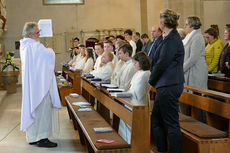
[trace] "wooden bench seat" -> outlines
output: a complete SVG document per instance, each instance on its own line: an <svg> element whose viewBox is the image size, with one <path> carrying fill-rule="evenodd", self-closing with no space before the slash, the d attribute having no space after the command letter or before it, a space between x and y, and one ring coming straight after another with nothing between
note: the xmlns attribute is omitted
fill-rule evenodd
<svg viewBox="0 0 230 153"><path fill-rule="evenodd" d="M62 106L66 106L65 97L66 96L73 92L73 89L72 84L68 83L67 85L62 84L62 83L59 78L57 78L57 82L58 90Z"/></svg>
<svg viewBox="0 0 230 153"><path fill-rule="evenodd" d="M220 91L221 92L230 93L230 78L228 77L222 77L212 76L208 76L208 88L214 90Z"/></svg>
<svg viewBox="0 0 230 153"><path fill-rule="evenodd" d="M230 131L229 127L230 123L228 122L227 128L228 127L227 131L222 131L216 128L211 125L205 124L197 120L197 115L193 115L197 112L197 110L201 109L205 111L216 115L220 117L224 118L229 121L230 119L230 104L228 104L230 98L230 94L223 94L219 92L207 90L202 90L202 89L187 86L183 87L189 92L184 91L181 96L179 100L180 102L191 106L192 110L192 117L179 113L179 118L182 134L183 132L182 145L182 153L230 153L230 140L229 131ZM156 93L156 89L152 88L150 92ZM220 124L217 121L216 124ZM220 100L217 99L222 99Z"/></svg>
<svg viewBox="0 0 230 153"><path fill-rule="evenodd" d="M72 120L76 120L78 125L76 125L78 128L79 132L83 131L83 134L79 133L81 141L85 141L83 139L87 138L87 142L83 142L83 144L88 142L92 148L88 148L88 152L91 152L93 149L93 152L100 153L100 152L107 153L113 153L118 152L116 153L125 152L129 152L130 148L130 145L121 138L115 130L112 131L114 132L102 133L96 133L93 128L98 127L111 127L99 114L99 113L94 110L92 106L91 105L92 111L78 111L79 108L80 107L72 104L74 102L78 102L87 101L81 96L77 97L79 98L75 98L68 96L66 96L67 107L68 107L73 116L72 115ZM99 139L103 139L114 140L117 142L114 144L107 144L99 143L95 142Z"/></svg>

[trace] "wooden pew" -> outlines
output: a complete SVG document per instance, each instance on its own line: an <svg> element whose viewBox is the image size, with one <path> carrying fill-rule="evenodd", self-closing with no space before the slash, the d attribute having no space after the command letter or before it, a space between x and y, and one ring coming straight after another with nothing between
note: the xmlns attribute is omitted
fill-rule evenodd
<svg viewBox="0 0 230 153"><path fill-rule="evenodd" d="M95 84L88 80L84 78L82 80L82 92L86 92L97 100L108 109L113 112L114 118L118 117L131 127L131 147L129 152L134 153L150 153L150 134L149 115L149 110L148 105L139 104L137 101L132 100L129 98L117 98L113 97L105 90L99 87L95 86ZM111 125L115 130L118 125L114 124L118 122L113 122L111 123L115 123ZM124 106L125 105L126 105L133 109L131 111ZM88 140L90 139L87 136Z"/></svg>
<svg viewBox="0 0 230 153"><path fill-rule="evenodd" d="M67 84L69 85L58 85L58 89L62 105L65 106L66 106L65 97L66 96L70 94L70 93L74 93L81 94L81 71L79 70L74 71L70 70L65 66L63 66L62 71L62 76L69 82L71 82ZM57 78L57 82L59 83L60 82ZM68 76L68 78L65 77Z"/></svg>
<svg viewBox="0 0 230 153"><path fill-rule="evenodd" d="M208 76L208 89L214 90L227 93L230 93L230 78L228 77L222 77L212 76Z"/></svg>
<svg viewBox="0 0 230 153"><path fill-rule="evenodd" d="M75 128L75 130L78 130L80 141L82 145L86 145L87 149L87 153L130 153L130 145L121 138L115 130L111 132L105 133L96 133L94 130L95 127L111 127L102 117L99 113L94 110L92 106L87 108L92 108L92 111L78 111L80 107L72 104L78 102L86 101L82 96L75 98L68 96L66 96L67 107ZM102 139L113 140L117 142L113 144L109 144L97 143L98 138L99 139Z"/></svg>
<svg viewBox="0 0 230 153"><path fill-rule="evenodd" d="M180 114L180 120L181 130L183 134L182 143L182 153L230 153L230 121L229 123L230 117L230 104L222 102L224 101L228 102L230 99L230 95L218 92L208 90L204 90L197 88L185 86L184 88L191 92L183 92L179 100L182 103L189 105L193 108L197 109L201 109L207 112L209 112L224 118L228 120L227 125L227 131L222 131L208 125L200 122L193 118ZM152 88L151 90L152 94L156 93L156 89ZM193 114L197 111L192 111L192 116L197 116ZM217 99L222 99L221 101Z"/></svg>

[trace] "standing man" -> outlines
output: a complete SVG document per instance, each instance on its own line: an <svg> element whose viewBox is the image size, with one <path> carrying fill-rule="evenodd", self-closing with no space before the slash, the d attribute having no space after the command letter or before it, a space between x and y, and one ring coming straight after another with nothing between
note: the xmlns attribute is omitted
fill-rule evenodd
<svg viewBox="0 0 230 153"><path fill-rule="evenodd" d="M124 34L125 38L125 40L129 42L129 43L132 47L132 53L131 57L133 57L136 53L136 44L132 39L132 34L133 34L131 30L130 29L126 29L128 30L125 30Z"/></svg>
<svg viewBox="0 0 230 153"><path fill-rule="evenodd" d="M56 112L61 106L61 105L58 93L56 79L54 74L55 60L55 55L54 51L50 48L45 46L38 41L40 34L37 23L33 22L29 22L25 24L23 31L23 38L20 42L20 53L22 65L22 99L21 122L21 130L26 132L26 136L27 142L31 145L36 145L39 147L45 147L49 148L53 147L57 147L57 143L49 141L48 137L52 135L52 133L56 131Z"/></svg>
<svg viewBox="0 0 230 153"><path fill-rule="evenodd" d="M143 48L142 46L142 51L144 51L148 56L148 53L152 44L152 42L149 38L149 36L145 33L141 35L141 38L144 43Z"/></svg>
<svg viewBox="0 0 230 153"><path fill-rule="evenodd" d="M140 33L138 32L137 31L134 35L134 37L136 45L136 53L137 53L141 51L143 50L141 50L143 45L141 40L140 37Z"/></svg>
<svg viewBox="0 0 230 153"><path fill-rule="evenodd" d="M152 63L154 54L157 48L162 41L162 31L159 26L155 25L157 26L153 26L152 29L151 33L152 35L153 41L148 53L149 58L150 60L151 66L150 70L152 70Z"/></svg>

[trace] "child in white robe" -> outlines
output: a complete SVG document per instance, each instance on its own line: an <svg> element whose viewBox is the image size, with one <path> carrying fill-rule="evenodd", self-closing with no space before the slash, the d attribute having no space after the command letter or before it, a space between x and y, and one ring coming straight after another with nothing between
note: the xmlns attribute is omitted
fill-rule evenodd
<svg viewBox="0 0 230 153"><path fill-rule="evenodd" d="M101 62L101 58L103 53L103 44L101 43L96 43L95 46L95 51L98 57L97 58L94 66L94 70L96 70L99 66Z"/></svg>
<svg viewBox="0 0 230 153"><path fill-rule="evenodd" d="M117 73L116 77L113 82L113 84L126 91L129 89L130 83L133 76L136 72L136 70L132 62L132 56L131 58L132 53L132 49L131 45L127 44L125 44L119 48L119 52L118 52L120 60L124 62L124 63L121 67L119 73Z"/></svg>
<svg viewBox="0 0 230 153"><path fill-rule="evenodd" d="M80 52L79 47L74 47L73 50L73 58L67 63L70 65L71 65L76 61L77 61L80 56Z"/></svg>
<svg viewBox="0 0 230 153"><path fill-rule="evenodd" d="M104 51L107 52L111 52L113 55L114 56L112 62L114 66L118 61L118 58L117 57L113 52L113 45L112 41L108 40L105 40L104 43Z"/></svg>
<svg viewBox="0 0 230 153"><path fill-rule="evenodd" d="M94 61L93 57L94 59L93 55L94 57L93 53L93 49L91 48L87 48L85 52L86 54L86 61L84 65L84 68L82 69L83 73L88 73L93 70L94 65Z"/></svg>
<svg viewBox="0 0 230 153"><path fill-rule="evenodd" d="M139 52L132 58L134 58L133 61L135 67L137 71L133 77L130 84L132 84L127 92L132 94L131 98L143 104L149 105L150 103L150 99L149 94L150 86L148 83L149 78L151 73L150 72L150 62L148 57L146 53L142 51L143 52ZM131 127L122 120L120 120L119 129L119 133L123 139L130 143L131 137ZM131 110L132 109L127 106L126 107ZM126 94L128 93L123 93Z"/></svg>
<svg viewBox="0 0 230 153"><path fill-rule="evenodd" d="M102 55L101 62L98 68L95 70L89 73L92 74L95 78L99 78L103 80L110 80L113 70L113 65L111 61L113 60L113 54L110 52L104 52Z"/></svg>
<svg viewBox="0 0 230 153"><path fill-rule="evenodd" d="M117 76L119 76L120 71L122 66L123 66L124 63L125 62L119 59L117 63L115 64L113 73L111 79L111 84L117 84ZM115 44L116 52L116 56L118 56L119 48L125 44L129 43L123 40L117 40Z"/></svg>
<svg viewBox="0 0 230 153"><path fill-rule="evenodd" d="M87 58L86 57L85 50L85 46L83 45L79 45L80 55L80 57L75 61L74 62L72 65L72 68L70 69L75 70L80 69L81 71L84 67L84 63L85 64Z"/></svg>

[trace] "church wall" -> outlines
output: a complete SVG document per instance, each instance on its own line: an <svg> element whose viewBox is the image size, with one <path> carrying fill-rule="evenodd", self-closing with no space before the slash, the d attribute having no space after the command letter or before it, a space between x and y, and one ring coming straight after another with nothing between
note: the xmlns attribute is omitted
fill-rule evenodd
<svg viewBox="0 0 230 153"><path fill-rule="evenodd" d="M89 0L85 0L85 4L77 6L77 10L78 20L79 26L77 27L79 31L85 31L99 29L99 30L103 29L122 28L131 28L137 30L135 31L139 31L141 30L141 26L140 21L141 23L140 14L140 0L99 0L95 1Z"/></svg>
<svg viewBox="0 0 230 153"><path fill-rule="evenodd" d="M2 40L5 46L5 50L14 50L15 48L14 42L20 39L21 39L21 35L24 24L29 21L33 21L37 22L40 19L48 19L46 18L52 19L53 25L53 29L54 33L62 33L66 31L76 31L77 27L77 21L76 6L72 5L48 5L44 6L42 3L42 0L6 0L7 16L7 31L4 35Z"/></svg>
<svg viewBox="0 0 230 153"><path fill-rule="evenodd" d="M148 12L147 10L148 20L148 34L151 39L151 29L153 25L159 25L159 21L160 11L164 9L164 1L162 0L148 0L147 3L147 8Z"/></svg>

